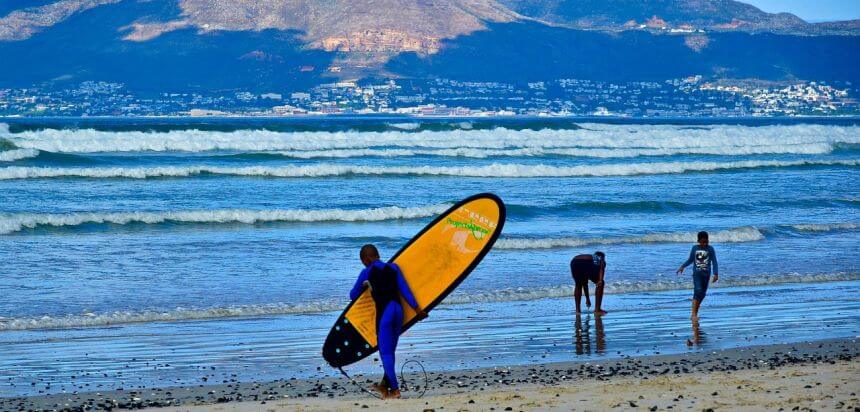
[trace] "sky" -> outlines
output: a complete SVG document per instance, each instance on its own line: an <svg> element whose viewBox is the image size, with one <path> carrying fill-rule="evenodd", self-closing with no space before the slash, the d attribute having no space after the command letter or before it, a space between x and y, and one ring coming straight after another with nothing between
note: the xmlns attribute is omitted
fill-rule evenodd
<svg viewBox="0 0 860 412"><path fill-rule="evenodd" d="M790 12L810 22L814 22L844 20L860 19L860 0L741 0L759 8L764 11L772 13L781 12Z"/></svg>

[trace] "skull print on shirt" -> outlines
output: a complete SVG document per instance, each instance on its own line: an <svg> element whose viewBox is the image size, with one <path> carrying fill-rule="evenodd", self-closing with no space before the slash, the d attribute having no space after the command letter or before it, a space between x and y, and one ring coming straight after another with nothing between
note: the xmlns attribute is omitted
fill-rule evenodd
<svg viewBox="0 0 860 412"><path fill-rule="evenodd" d="M695 265L696 271L709 271L709 254L708 250L695 250Z"/></svg>

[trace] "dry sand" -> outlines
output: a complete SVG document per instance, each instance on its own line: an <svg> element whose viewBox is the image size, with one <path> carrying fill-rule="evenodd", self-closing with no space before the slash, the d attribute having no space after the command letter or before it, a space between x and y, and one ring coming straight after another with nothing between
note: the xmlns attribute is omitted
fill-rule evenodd
<svg viewBox="0 0 860 412"><path fill-rule="evenodd" d="M784 410L839 410L854 411L860 408L860 362L856 360L781 367L773 370L749 370L665 376L647 379L623 377L613 378L606 381L591 380L546 387L533 385L511 388L496 388L477 392L439 393L419 399L406 399L382 401L364 397L356 399L328 399L310 398L262 402L245 402L160 409L165 411L350 411L366 407L372 410L395 410L476 411L591 410L629 409L654 410Z"/></svg>

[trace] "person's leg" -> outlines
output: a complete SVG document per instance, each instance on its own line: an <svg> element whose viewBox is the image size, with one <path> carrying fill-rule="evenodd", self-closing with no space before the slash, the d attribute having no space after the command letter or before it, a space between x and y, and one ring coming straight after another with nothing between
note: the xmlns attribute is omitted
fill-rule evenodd
<svg viewBox="0 0 860 412"><path fill-rule="evenodd" d="M687 345L689 346L698 345L701 341L700 333L699 324L697 319L692 319L692 338L687 340Z"/></svg>
<svg viewBox="0 0 860 412"><path fill-rule="evenodd" d="M602 309L602 302L604 290L605 283L598 283L595 289L595 309L594 314L603 314L607 312Z"/></svg>
<svg viewBox="0 0 860 412"><path fill-rule="evenodd" d="M581 305L582 295L584 287L579 281L575 279L575 289L574 293L576 313L578 314L581 313Z"/></svg>
<svg viewBox="0 0 860 412"><path fill-rule="evenodd" d="M589 276L589 280L595 283L595 304L594 315L601 315L606 313L606 311L602 309L602 302L604 290L604 284L599 284L599 275L595 273Z"/></svg>
<svg viewBox="0 0 860 412"><path fill-rule="evenodd" d="M591 260L585 260L575 259L571 261L571 274L574 281L574 288L575 308L577 314L581 313L581 304L582 294L585 293L586 297L586 301L590 301L588 298L588 292L587 287L588 277L587 273L589 265L591 265Z"/></svg>
<svg viewBox="0 0 860 412"><path fill-rule="evenodd" d="M389 396L399 397L399 388L396 374L395 361L395 354L403 319L403 313L401 305L396 302L390 302L386 308L380 321L378 334L379 340L379 349L384 371L384 380L387 384L389 392Z"/></svg>
<svg viewBox="0 0 860 412"><path fill-rule="evenodd" d="M399 337L402 331L403 317L404 317L402 305L398 304L394 304L396 313L394 317L394 321L395 323L393 327L395 333L393 333L393 344L396 354L396 349L399 341ZM398 383L397 378L395 374L393 382L389 387L392 388L388 398L400 398L399 381Z"/></svg>
<svg viewBox="0 0 860 412"><path fill-rule="evenodd" d="M699 308L706 295L709 279L709 274L693 273L694 287L694 291L691 310L691 319L695 320L698 319L698 314Z"/></svg>
<svg viewBox="0 0 860 412"><path fill-rule="evenodd" d="M377 327L377 336L379 352L379 356L382 362L384 373L380 383L373 385L374 389L380 393L383 400L388 396L390 383L388 377L389 364L393 365L393 353L390 329L390 320L391 314L384 308L378 316ZM380 310L377 306L378 311Z"/></svg>

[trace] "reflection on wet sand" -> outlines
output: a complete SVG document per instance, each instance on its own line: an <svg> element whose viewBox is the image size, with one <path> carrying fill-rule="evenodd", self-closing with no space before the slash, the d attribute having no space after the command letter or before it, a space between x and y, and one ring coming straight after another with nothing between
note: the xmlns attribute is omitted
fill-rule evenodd
<svg viewBox="0 0 860 412"><path fill-rule="evenodd" d="M595 336L594 345L594 350L592 350L591 329L591 314L585 315L584 322L582 315L577 314L575 320L575 351L577 355L588 354L603 354L606 350L606 343L605 334L602 316L594 316L594 332Z"/></svg>
<svg viewBox="0 0 860 412"><path fill-rule="evenodd" d="M706 343L706 336L701 330L698 319L693 318L692 323L692 338L686 340L688 346L701 345Z"/></svg>

